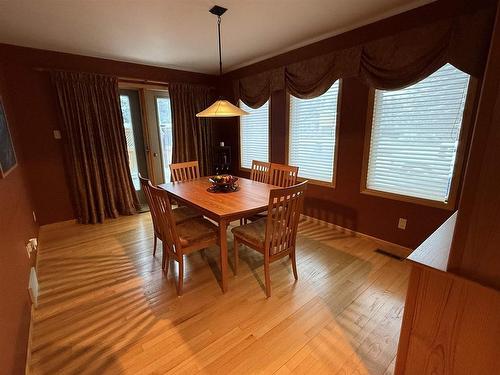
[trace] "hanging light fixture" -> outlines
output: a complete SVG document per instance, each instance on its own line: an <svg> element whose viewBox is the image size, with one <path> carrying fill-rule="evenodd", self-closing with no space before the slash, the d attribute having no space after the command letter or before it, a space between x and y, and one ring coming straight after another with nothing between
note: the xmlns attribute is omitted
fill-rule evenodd
<svg viewBox="0 0 500 375"><path fill-rule="evenodd" d="M233 117L245 115L249 113L245 111L234 105L228 101L220 98L210 106L204 110L196 114L196 117ZM218 34L219 67L219 76L222 76L222 65L221 42L221 34L220 29L221 21L221 17L227 10L227 9L216 5L209 10L209 12L217 16Z"/></svg>

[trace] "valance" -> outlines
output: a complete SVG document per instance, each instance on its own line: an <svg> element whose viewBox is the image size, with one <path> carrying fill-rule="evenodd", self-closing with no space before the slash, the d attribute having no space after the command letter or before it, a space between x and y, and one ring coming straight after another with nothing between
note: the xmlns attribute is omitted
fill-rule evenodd
<svg viewBox="0 0 500 375"><path fill-rule="evenodd" d="M268 100L272 92L285 88L290 94L303 99L316 97L324 93L339 78L357 77L371 87L381 89L399 89L415 83L431 74L447 63L452 64L463 71L475 77L481 77L488 52L490 35L495 11L490 8L484 8L473 13L446 19L407 30L400 33L349 48L329 52L319 56L234 81L235 96L252 108L258 108Z"/></svg>

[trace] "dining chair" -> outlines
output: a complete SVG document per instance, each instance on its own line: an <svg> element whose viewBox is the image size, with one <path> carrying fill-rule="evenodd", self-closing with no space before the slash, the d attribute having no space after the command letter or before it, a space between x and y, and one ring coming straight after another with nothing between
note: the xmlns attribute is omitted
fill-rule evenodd
<svg viewBox="0 0 500 375"><path fill-rule="evenodd" d="M268 183L276 186L283 187L287 187L295 185L297 182L298 173L299 167L275 163L271 163L269 171L269 181Z"/></svg>
<svg viewBox="0 0 500 375"><path fill-rule="evenodd" d="M188 161L190 162L176 163L170 164L169 166L171 173L173 182L177 182L189 180L196 179L200 177L199 169L199 165L198 161Z"/></svg>
<svg viewBox="0 0 500 375"><path fill-rule="evenodd" d="M253 160L252 161L250 177L251 180L260 182L264 183L268 183L269 179L269 177L270 163Z"/></svg>
<svg viewBox="0 0 500 375"><path fill-rule="evenodd" d="M267 182L272 185L278 186L283 188L295 185L297 181L298 171L298 167L275 163L269 163L269 178ZM267 212L266 212L253 215L242 220L245 225L248 221L254 221L258 220L267 216Z"/></svg>
<svg viewBox="0 0 500 375"><path fill-rule="evenodd" d="M291 187L275 189L271 190L268 207L268 216L246 225L236 227L231 230L234 236L234 271L237 275L239 259L239 245L243 244L263 254L264 256L264 267L266 294L267 298L271 296L270 272L269 267L271 263L289 254L291 260L293 273L296 280L298 279L296 260L296 237L299 220L303 205L304 195L307 185L306 181Z"/></svg>
<svg viewBox="0 0 500 375"><path fill-rule="evenodd" d="M158 224L159 222L158 214L153 205L151 193L151 189L153 186L150 181L150 180L139 175L140 184L143 191L146 197L147 202L150 209L150 214L152 219L154 235L153 254L154 257L156 253L157 243L158 237L163 243L163 238L161 237ZM201 213L194 209L190 207L185 206L181 206L176 208L172 210L174 221L177 223L181 223L188 220L195 218L202 217Z"/></svg>
<svg viewBox="0 0 500 375"><path fill-rule="evenodd" d="M268 183L269 179L269 175L270 163L254 160L252 160L251 170L250 175L250 180L264 183ZM243 217L240 221L240 225L246 224L248 220L251 220L251 218L248 219Z"/></svg>
<svg viewBox="0 0 500 375"><path fill-rule="evenodd" d="M151 186L151 196L153 204L158 215L158 228L162 241L162 269L166 271L166 277L168 274L169 262L171 258L179 263L178 271L177 292L178 296L181 296L183 291L184 265L184 255L188 254L195 251L204 249L215 244L220 245L218 227L206 219L200 217L191 219L178 223L175 222L171 205L167 192L162 189Z"/></svg>

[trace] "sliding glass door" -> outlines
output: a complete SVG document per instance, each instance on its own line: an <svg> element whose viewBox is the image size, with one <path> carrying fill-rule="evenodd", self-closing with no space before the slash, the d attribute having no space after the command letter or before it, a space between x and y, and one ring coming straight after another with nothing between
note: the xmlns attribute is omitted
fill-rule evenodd
<svg viewBox="0 0 500 375"><path fill-rule="evenodd" d="M145 197L140 187L139 174L146 177L148 176L148 171L145 146L142 125L139 95L138 91L132 90L120 90L120 101L123 119L123 124L125 131L128 154L129 165L134 186L142 206L146 203Z"/></svg>
<svg viewBox="0 0 500 375"><path fill-rule="evenodd" d="M171 176L169 166L172 162L172 120L170 102L168 91L158 90L145 90L145 96L148 127L149 136L154 172L156 183L170 182Z"/></svg>

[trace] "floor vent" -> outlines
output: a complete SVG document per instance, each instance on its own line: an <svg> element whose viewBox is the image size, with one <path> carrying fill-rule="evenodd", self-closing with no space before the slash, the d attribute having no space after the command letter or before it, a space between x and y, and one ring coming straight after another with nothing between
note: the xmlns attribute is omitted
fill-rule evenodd
<svg viewBox="0 0 500 375"><path fill-rule="evenodd" d="M393 258L400 261L403 261L405 258L399 256L391 253L385 250L378 248L374 251L376 252L383 255Z"/></svg>

